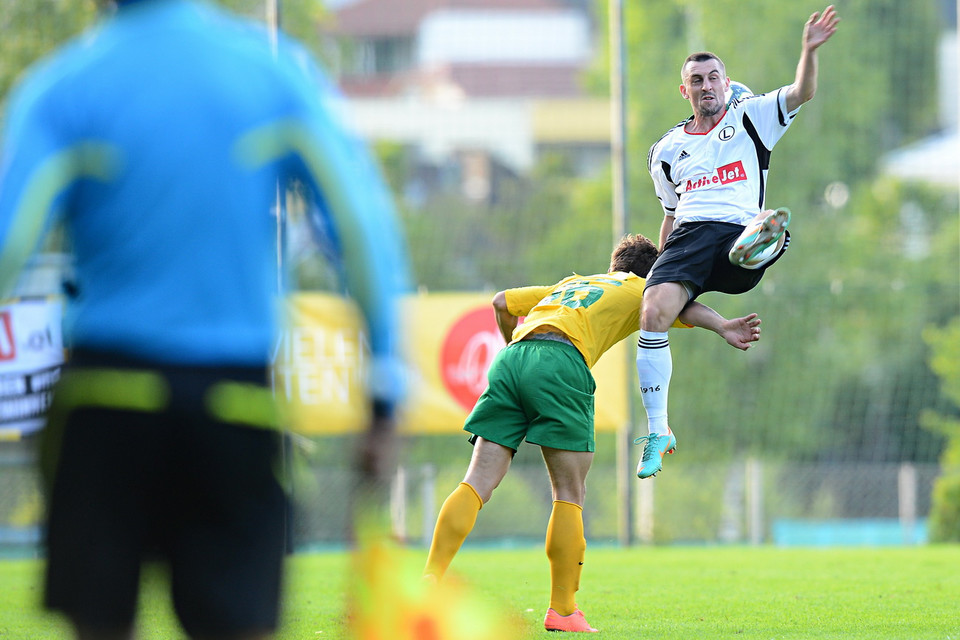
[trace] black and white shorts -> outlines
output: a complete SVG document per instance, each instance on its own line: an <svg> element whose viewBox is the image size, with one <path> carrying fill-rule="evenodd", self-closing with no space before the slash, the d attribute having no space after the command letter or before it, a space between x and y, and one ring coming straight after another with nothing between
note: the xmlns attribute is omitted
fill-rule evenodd
<svg viewBox="0 0 960 640"><path fill-rule="evenodd" d="M73 622L92 629L113 630L131 627L135 615L142 562L158 558L168 567L173 604L182 625L191 636L217 637L273 630L277 626L285 546L287 499L278 475L283 433L274 427L251 424L270 414L272 400L264 368L147 366L94 352L74 355L58 386L42 440L40 461L48 497L46 607L64 612ZM239 413L230 409L231 400L242 397L250 404ZM243 425L243 413L253 418Z"/></svg>
<svg viewBox="0 0 960 640"><path fill-rule="evenodd" d="M646 280L646 287L667 282L681 283L686 287L692 300L702 293L713 291L731 294L737 294L749 291L759 283L766 269L780 259L789 245L789 231L782 249L770 262L758 269L747 269L731 264L728 255L745 226L723 222L693 222L680 225L670 233L660 255L654 264Z"/></svg>

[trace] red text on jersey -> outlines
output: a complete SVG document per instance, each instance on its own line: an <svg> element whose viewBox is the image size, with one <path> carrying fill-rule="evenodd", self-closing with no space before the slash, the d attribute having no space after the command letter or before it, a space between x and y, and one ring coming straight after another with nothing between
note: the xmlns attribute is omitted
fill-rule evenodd
<svg viewBox="0 0 960 640"><path fill-rule="evenodd" d="M719 184L725 185L733 182L746 180L747 176L741 161L737 161L717 168L715 175L705 175L695 180L688 180L685 186L687 192Z"/></svg>

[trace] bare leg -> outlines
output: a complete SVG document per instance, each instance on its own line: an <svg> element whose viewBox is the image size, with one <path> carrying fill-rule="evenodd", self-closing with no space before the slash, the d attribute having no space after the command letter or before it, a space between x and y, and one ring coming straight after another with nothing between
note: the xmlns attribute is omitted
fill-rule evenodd
<svg viewBox="0 0 960 640"><path fill-rule="evenodd" d="M499 484L508 471L513 458L516 452L512 449L487 440L481 437L477 439L469 466L463 481L474 487L484 503L489 501L494 490Z"/></svg>
<svg viewBox="0 0 960 640"><path fill-rule="evenodd" d="M645 290L644 294L640 328L645 331L660 332L666 332L673 324L689 300L689 295L685 287L679 283L673 282L667 282L650 286Z"/></svg>
<svg viewBox="0 0 960 640"><path fill-rule="evenodd" d="M554 500L561 500L575 504L582 507L584 503L586 490L585 485L585 479L594 458L594 452L580 452L541 447L541 451L550 477Z"/></svg>

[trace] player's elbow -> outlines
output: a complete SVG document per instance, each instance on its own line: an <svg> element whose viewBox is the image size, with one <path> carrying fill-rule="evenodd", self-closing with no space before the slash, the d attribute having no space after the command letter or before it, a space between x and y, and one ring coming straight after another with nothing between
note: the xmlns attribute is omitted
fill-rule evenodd
<svg viewBox="0 0 960 640"><path fill-rule="evenodd" d="M786 104L788 112L792 112L813 98L816 93L816 87L814 83L809 86L802 86L794 84L787 93L786 100Z"/></svg>
<svg viewBox="0 0 960 640"><path fill-rule="evenodd" d="M506 291L500 291L496 293L492 301L492 305L497 312L506 312L507 310Z"/></svg>

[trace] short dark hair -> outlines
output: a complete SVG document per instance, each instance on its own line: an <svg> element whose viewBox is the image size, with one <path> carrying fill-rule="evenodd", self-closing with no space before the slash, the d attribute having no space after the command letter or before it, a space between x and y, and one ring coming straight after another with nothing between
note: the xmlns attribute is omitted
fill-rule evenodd
<svg viewBox="0 0 960 640"><path fill-rule="evenodd" d="M647 238L641 235L626 234L620 241L611 255L610 272L630 272L645 278L658 256L658 251L655 245Z"/></svg>
<svg viewBox="0 0 960 640"><path fill-rule="evenodd" d="M709 60L716 60L720 65L721 69L725 76L725 65L721 59L714 53L707 51L702 51L700 52L692 53L685 59L681 67L681 80L685 82L685 69L688 63L693 62L703 62Z"/></svg>

